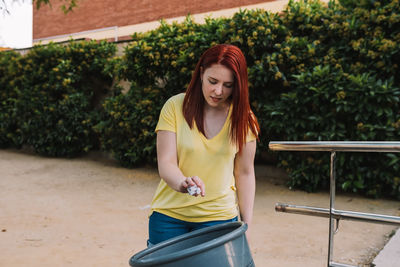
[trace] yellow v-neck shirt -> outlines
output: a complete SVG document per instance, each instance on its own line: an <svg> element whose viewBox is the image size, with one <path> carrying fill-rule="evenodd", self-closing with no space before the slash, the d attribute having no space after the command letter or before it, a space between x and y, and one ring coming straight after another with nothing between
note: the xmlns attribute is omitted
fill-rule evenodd
<svg viewBox="0 0 400 267"><path fill-rule="evenodd" d="M213 220L227 220L236 217L238 213L235 189L235 181L233 173L235 156L238 150L236 146L231 143L229 134L230 128L230 118L232 110L232 105L229 111L227 118L222 128L218 134L212 138L208 139L198 130L195 123L191 130L183 116L182 109L184 97L184 93L172 97L166 102L161 111L158 123L155 131L164 130L176 133L178 165L184 176L197 176L201 178L205 184L206 197L196 197L175 191L171 188L161 179L151 204L152 211L156 211L177 219L193 222L201 222ZM247 142L254 140L256 136L249 134Z"/></svg>

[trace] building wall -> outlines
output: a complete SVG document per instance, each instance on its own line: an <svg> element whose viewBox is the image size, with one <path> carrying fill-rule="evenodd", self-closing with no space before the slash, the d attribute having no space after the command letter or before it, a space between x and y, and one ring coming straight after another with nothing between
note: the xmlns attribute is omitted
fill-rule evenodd
<svg viewBox="0 0 400 267"><path fill-rule="evenodd" d="M122 27L160 20L162 18L171 18L214 11L240 7L259 3L272 2L283 2L274 0L116 0L78 0L78 7L68 14L64 14L61 10L61 5L66 2L58 0L59 1L51 1L51 7L47 5L43 5L39 10L34 9L33 16L33 39L37 40L56 36L97 30L101 29L108 30L116 29L116 27ZM287 3L289 1L282 1Z"/></svg>

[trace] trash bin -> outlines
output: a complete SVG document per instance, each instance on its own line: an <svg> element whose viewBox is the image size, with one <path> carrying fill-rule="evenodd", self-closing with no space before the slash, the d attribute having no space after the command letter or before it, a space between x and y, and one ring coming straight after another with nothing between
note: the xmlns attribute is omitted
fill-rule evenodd
<svg viewBox="0 0 400 267"><path fill-rule="evenodd" d="M133 267L148 266L171 267L201 267L205 266L210 267L255 267L245 234L247 228L247 224L240 222L230 222L197 230L162 242L139 252L130 258L129 264Z"/></svg>

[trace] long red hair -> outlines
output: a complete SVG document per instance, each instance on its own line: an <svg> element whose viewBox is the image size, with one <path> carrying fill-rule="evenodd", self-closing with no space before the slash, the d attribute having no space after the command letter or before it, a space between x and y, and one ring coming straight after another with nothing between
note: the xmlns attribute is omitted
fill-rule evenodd
<svg viewBox="0 0 400 267"><path fill-rule="evenodd" d="M196 66L190 83L186 91L183 106L183 114L191 129L193 126L193 122L195 122L199 131L205 135L204 126L204 108L205 100L202 92L201 75L201 70L205 70L215 64L221 64L228 68L233 72L234 78L234 85L231 97L232 105L230 136L232 142L238 146L240 152L246 142L246 138L249 133L249 129L257 138L260 129L256 118L251 110L249 102L248 82L247 65L246 60L241 50L237 47L233 45L224 44L220 44L210 48L204 52Z"/></svg>

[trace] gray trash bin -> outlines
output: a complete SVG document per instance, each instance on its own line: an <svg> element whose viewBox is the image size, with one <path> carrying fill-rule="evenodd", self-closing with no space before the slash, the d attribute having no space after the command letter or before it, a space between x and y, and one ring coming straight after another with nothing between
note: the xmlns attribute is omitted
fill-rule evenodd
<svg viewBox="0 0 400 267"><path fill-rule="evenodd" d="M174 267L198 267L202 266L211 267L255 267L245 234L247 228L247 224L240 222L230 222L205 228L188 233L165 241L148 248L132 256L129 262L130 266L134 267L147 266Z"/></svg>

